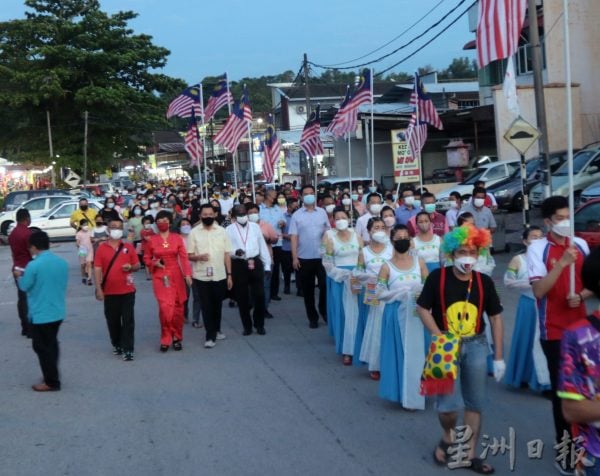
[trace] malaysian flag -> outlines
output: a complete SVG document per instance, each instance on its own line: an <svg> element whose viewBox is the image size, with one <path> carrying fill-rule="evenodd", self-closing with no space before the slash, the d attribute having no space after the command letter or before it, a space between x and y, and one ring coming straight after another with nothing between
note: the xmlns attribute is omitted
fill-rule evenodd
<svg viewBox="0 0 600 476"><path fill-rule="evenodd" d="M421 152L425 143L427 139L427 123L419 121L418 126L416 123L416 118L414 114L408 127L406 133L407 140L413 157L420 157Z"/></svg>
<svg viewBox="0 0 600 476"><path fill-rule="evenodd" d="M370 69L365 68L362 72L359 77L359 83L356 88L354 94L349 103L348 106L356 111L357 111L360 105L365 104L372 103L373 101L371 90L371 81L372 81Z"/></svg>
<svg viewBox="0 0 600 476"><path fill-rule="evenodd" d="M226 105L233 102L233 98L231 93L228 88L228 83L226 73L214 87L205 108L205 122L209 121L213 118L217 111Z"/></svg>
<svg viewBox="0 0 600 476"><path fill-rule="evenodd" d="M213 142L224 146L232 153L236 150L243 136L248 132L248 128L251 123L252 115L249 103L249 99L246 88L244 86L244 92L240 101L234 104L232 113L227 120L224 126L218 134L214 137Z"/></svg>
<svg viewBox="0 0 600 476"><path fill-rule="evenodd" d="M482 68L493 61L514 55L517 50L526 12L527 0L479 0L479 13L476 38L478 61L479 67Z"/></svg>
<svg viewBox="0 0 600 476"><path fill-rule="evenodd" d="M304 127L300 141L300 147L308 157L315 157L318 155L323 155L324 151L320 136L320 106L318 105L311 114L309 119L306 123Z"/></svg>
<svg viewBox="0 0 600 476"><path fill-rule="evenodd" d="M166 117L170 118L174 116L185 118L191 117L191 110L193 109L196 116L200 116L202 113L202 108L200 96L200 85L196 84L187 88L170 103L166 113Z"/></svg>
<svg viewBox="0 0 600 476"><path fill-rule="evenodd" d="M273 122L273 116L269 114L268 124L265 132L264 145L264 159L263 172L264 178L267 182L271 182L273 178L275 165L276 165L280 155L281 147L281 143L277 135Z"/></svg>
<svg viewBox="0 0 600 476"><path fill-rule="evenodd" d="M352 98L349 85L347 88L346 95L338 111L327 128L325 132L330 133L336 137L342 136L345 134L350 134L356 131L357 123L357 109L350 106Z"/></svg>
<svg viewBox="0 0 600 476"><path fill-rule="evenodd" d="M203 157L203 146L199 136L197 120L193 108L192 109L187 132L185 136L185 149L190 157L191 165L198 165L202 163Z"/></svg>
<svg viewBox="0 0 600 476"><path fill-rule="evenodd" d="M411 95L410 99L410 103L415 109L416 113L416 117L418 117L419 123L428 123L440 130L443 130L443 125L431 98L427 93L419 76L415 73L415 89Z"/></svg>

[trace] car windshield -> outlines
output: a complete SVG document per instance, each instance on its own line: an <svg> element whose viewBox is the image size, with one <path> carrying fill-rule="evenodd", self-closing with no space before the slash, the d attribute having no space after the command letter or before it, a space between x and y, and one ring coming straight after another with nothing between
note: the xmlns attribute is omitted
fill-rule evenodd
<svg viewBox="0 0 600 476"><path fill-rule="evenodd" d="M46 217L51 215L59 208L65 203L63 202L57 204L41 215L39 216L44 217Z"/></svg>
<svg viewBox="0 0 600 476"><path fill-rule="evenodd" d="M486 172L487 168L477 168L459 185L472 185Z"/></svg>
<svg viewBox="0 0 600 476"><path fill-rule="evenodd" d="M576 174L581 171L596 152L597 151L582 151L575 155L573 159L573 173ZM568 160L552 175L559 176L568 176Z"/></svg>

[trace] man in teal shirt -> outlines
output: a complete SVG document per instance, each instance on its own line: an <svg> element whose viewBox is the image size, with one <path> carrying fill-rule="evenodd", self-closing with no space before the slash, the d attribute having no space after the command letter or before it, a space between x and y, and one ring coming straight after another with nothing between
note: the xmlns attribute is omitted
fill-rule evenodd
<svg viewBox="0 0 600 476"><path fill-rule="evenodd" d="M58 369L59 347L57 336L60 325L66 314L66 296L68 277L68 267L67 262L49 251L49 239L47 233L39 231L32 234L29 239L29 248L33 259L27 265L24 271L18 268L13 271L18 281L19 288L26 293L29 307L29 318L33 349L38 356L43 376L43 382L32 386L34 391L43 392L60 390L60 383Z"/></svg>

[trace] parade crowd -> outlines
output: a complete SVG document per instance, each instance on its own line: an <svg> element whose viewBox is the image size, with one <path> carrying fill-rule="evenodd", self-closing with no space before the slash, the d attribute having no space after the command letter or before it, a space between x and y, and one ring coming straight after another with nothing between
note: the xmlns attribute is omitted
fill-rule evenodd
<svg viewBox="0 0 600 476"><path fill-rule="evenodd" d="M487 475L495 470L476 454L489 375L508 385L551 394L557 443L566 435L583 436L586 458L555 460L560 474L573 474L575 466L594 465L600 454L600 435L587 422L600 421L600 409L582 406L596 395L589 383L590 365L584 365L581 334L593 334L596 347L584 357L599 360L600 325L587 325L585 300L598 294L600 266L598 253L591 253L584 240L570 241L568 202L564 197L548 197L541 207L546 230L533 226L523 231L524 252L513 257L503 275L506 286L520 295L510 349L504 349L503 307L491 276L495 266L492 247L495 201L480 182L469 197L451 193L451 209L444 214L437 211L435 195L406 185L397 192L362 186L331 189L288 183L272 188L243 186L236 190L233 186L203 188L182 184L142 183L127 201L123 194L104 196L104 207L97 213L83 197L71 218L81 270L81 285L94 286L96 299L103 302L112 352L126 361L134 360L136 280L150 279L158 307L160 352L183 350L184 322L204 330L204 348L211 349L226 338L221 328L222 302L238 309L242 335L266 335L270 303L293 293L303 298L308 327L326 326L342 365L363 366L378 387L379 396L412 411L424 410L428 396L434 401L442 432L431 458L442 467L456 460L456 429L461 418L471 431L460 466ZM37 391L60 391L57 332L64 317L68 271L66 262L50 252L47 234L30 230L29 212L23 209L17 213L17 225L10 237L22 335L31 337L42 368L43 381L32 388ZM575 287L571 293L569 269L575 267ZM568 349L561 354L561 339L568 339Z"/></svg>

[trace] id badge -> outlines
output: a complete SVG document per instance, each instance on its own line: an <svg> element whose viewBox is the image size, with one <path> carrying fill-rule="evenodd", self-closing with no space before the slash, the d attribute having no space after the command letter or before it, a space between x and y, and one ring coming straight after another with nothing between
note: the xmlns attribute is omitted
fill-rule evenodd
<svg viewBox="0 0 600 476"><path fill-rule="evenodd" d="M212 277L213 275L213 267L207 267L206 272L206 276L208 277Z"/></svg>
<svg viewBox="0 0 600 476"><path fill-rule="evenodd" d="M248 259L248 269L250 270L254 270L255 268L255 263L254 259Z"/></svg>

